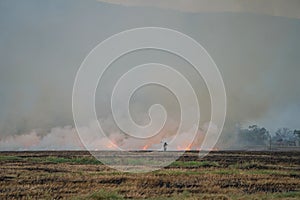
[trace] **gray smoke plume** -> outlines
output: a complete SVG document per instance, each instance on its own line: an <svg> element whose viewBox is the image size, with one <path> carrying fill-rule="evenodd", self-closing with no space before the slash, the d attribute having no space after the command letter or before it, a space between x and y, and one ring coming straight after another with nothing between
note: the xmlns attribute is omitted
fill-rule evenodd
<svg viewBox="0 0 300 200"><path fill-rule="evenodd" d="M223 77L227 92L228 103L226 123L219 146L229 148L234 140L234 127L237 122L244 124L257 124L272 130L280 127L299 128L300 99L299 80L300 46L300 20L296 17L288 18L283 14L272 16L264 12L225 12L197 11L189 12L167 7L140 7L109 4L96 1L49 1L37 2L33 0L22 1L6 0L0 1L0 149L70 149L83 148L74 128L71 106L72 88L76 72L86 55L100 42L112 35L131 28L149 26L164 27L180 31L192 37L205 47L216 63ZM111 114L108 108L111 89L116 80L129 68L138 64L156 61L172 66L185 75L197 92L202 116L199 132L200 136L210 118L210 102L208 92L203 80L197 76L191 66L180 58L165 52L148 51L134 52L112 64L96 94L96 105L98 117L112 139L126 145L123 138L116 138L113 134L119 131L111 119ZM161 88L145 87L134 95L131 105L133 118L140 124L148 122L147 109L154 103L160 103L165 106L169 117L164 132L172 132L176 129L180 114L180 109L173 95ZM159 146L163 136L150 144ZM299 10L299 4L292 4L293 8Z"/></svg>

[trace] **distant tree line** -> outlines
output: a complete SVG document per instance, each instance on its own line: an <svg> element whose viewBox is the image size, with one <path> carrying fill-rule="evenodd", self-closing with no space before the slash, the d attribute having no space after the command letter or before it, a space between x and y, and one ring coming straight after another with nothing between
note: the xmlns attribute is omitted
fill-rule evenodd
<svg viewBox="0 0 300 200"><path fill-rule="evenodd" d="M274 133L270 133L266 128L260 127L256 125L252 125L247 128L241 129L239 129L238 138L241 145L245 146L258 145L269 146L271 147L272 145L279 146L300 146L300 131L298 130L292 130L288 128L280 128Z"/></svg>

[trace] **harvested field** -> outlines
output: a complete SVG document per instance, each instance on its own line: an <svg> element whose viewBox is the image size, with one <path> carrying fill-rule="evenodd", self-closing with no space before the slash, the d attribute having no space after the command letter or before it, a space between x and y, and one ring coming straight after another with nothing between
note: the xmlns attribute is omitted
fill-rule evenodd
<svg viewBox="0 0 300 200"><path fill-rule="evenodd" d="M300 199L300 152L248 152L236 151L212 152L203 158L198 158L198 152L187 152L172 164L158 171L136 174L116 171L102 164L91 156L89 152L77 151L54 152L46 151L44 152L0 152L0 159L1 166L0 175L0 199L122 199L126 198L135 199ZM102 152L108 156L117 152ZM162 152L157 152L153 155L160 156ZM167 152L172 156L175 152Z"/></svg>

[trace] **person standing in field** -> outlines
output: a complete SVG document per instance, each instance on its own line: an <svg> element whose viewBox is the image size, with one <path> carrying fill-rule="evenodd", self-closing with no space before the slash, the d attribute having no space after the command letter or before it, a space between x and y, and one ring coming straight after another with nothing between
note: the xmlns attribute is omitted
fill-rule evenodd
<svg viewBox="0 0 300 200"><path fill-rule="evenodd" d="M167 149L167 144L168 146L167 142L164 142L163 147L164 151L168 150Z"/></svg>

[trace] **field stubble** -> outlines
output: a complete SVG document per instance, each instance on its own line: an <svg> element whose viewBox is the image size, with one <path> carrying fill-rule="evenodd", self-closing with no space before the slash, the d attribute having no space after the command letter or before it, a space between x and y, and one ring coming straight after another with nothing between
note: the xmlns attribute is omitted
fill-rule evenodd
<svg viewBox="0 0 300 200"><path fill-rule="evenodd" d="M62 152L0 152L0 199L120 199L126 198L137 199L243 199L300 199L300 152L243 152L239 151L229 152L212 152L202 159L198 157L198 152L187 152L172 164L160 170L152 172L135 174L131 173L119 172L102 164L91 156L88 152L78 151L66 151ZM116 152L104 152L109 155ZM158 157L161 152L157 152Z"/></svg>

